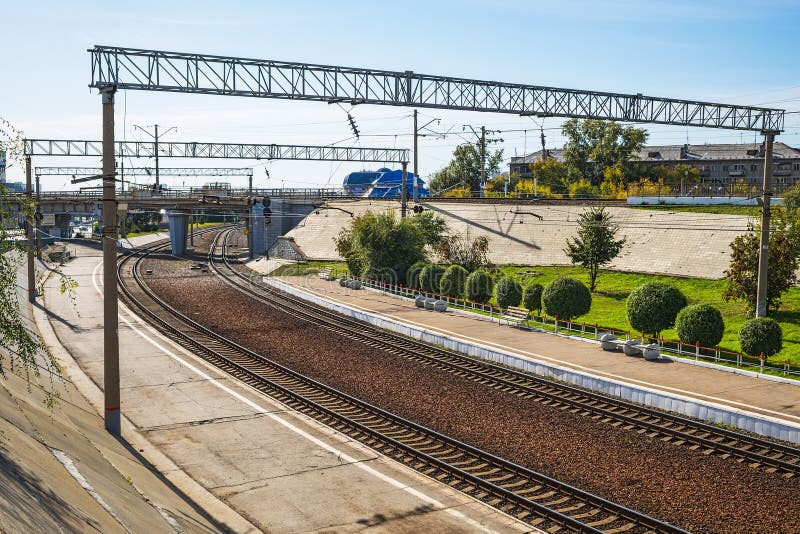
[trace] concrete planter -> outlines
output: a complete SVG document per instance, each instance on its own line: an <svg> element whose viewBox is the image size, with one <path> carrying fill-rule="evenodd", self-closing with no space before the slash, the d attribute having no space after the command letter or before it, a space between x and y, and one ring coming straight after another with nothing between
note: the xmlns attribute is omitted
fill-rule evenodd
<svg viewBox="0 0 800 534"><path fill-rule="evenodd" d="M642 356L642 348L640 345L640 341L635 339L628 339L624 344L622 348L623 349L623 353L629 356Z"/></svg>
<svg viewBox="0 0 800 534"><path fill-rule="evenodd" d="M434 304L434 311L439 312L443 312L447 310L448 305L446 301L441 300L437 300Z"/></svg>
<svg viewBox="0 0 800 534"><path fill-rule="evenodd" d="M425 303L426 297L421 294L417 294L415 298L415 303L416 307L420 308L424 308L425 307Z"/></svg>
<svg viewBox="0 0 800 534"><path fill-rule="evenodd" d="M339 279L339 285L343 287L347 287L348 279L344 277L343 277Z"/></svg>
<svg viewBox="0 0 800 534"><path fill-rule="evenodd" d="M615 342L618 338L613 334L607 333L601 336L601 346L602 350L609 351L618 351L618 346Z"/></svg>
<svg viewBox="0 0 800 534"><path fill-rule="evenodd" d="M655 344L648 344L643 347L642 353L645 359L649 361L653 361L658 359L660 355L660 345L653 343Z"/></svg>
<svg viewBox="0 0 800 534"><path fill-rule="evenodd" d="M347 284L345 285L350 289L357 290L361 290L362 285L360 280L348 280Z"/></svg>
<svg viewBox="0 0 800 534"><path fill-rule="evenodd" d="M438 300L434 298L426 298L424 302L424 308L427 310L434 310L435 304Z"/></svg>

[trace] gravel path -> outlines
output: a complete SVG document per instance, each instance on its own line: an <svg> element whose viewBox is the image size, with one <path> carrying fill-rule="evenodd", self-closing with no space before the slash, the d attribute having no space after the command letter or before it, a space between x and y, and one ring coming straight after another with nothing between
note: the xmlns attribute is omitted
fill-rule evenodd
<svg viewBox="0 0 800 534"><path fill-rule="evenodd" d="M358 343L249 299L213 276L189 270L190 261L152 259L145 267L154 271L148 282L167 302L211 328L264 355L323 382L424 425L548 475L695 532L787 533L800 531L800 477L788 479L717 457L710 457L630 431L622 430L498 391L427 366Z"/></svg>

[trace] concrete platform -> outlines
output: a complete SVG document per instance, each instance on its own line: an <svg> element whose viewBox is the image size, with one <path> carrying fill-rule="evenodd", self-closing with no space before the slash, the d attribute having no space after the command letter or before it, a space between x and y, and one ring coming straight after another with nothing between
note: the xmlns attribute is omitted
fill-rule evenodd
<svg viewBox="0 0 800 534"><path fill-rule="evenodd" d="M578 385L687 415L730 425L783 440L800 443L800 383L784 383L666 360L652 361L602 351L597 344L498 324L480 316L452 311L441 313L417 309L412 301L370 290L352 290L314 276L267 278L270 283L279 284L300 296L314 299L329 307L393 330L451 348L571 382Z"/></svg>
<svg viewBox="0 0 800 534"><path fill-rule="evenodd" d="M146 455L155 456L154 464L188 494L197 496L213 514L241 517L237 532L252 529L274 532L353 531L369 528L386 532L414 532L531 531L529 527L394 462L318 424L228 377L163 337L122 307L119 330L124 431ZM76 258L63 269L80 283L76 309L59 292L55 279L47 282L45 300L53 333L78 364L71 371L79 375L85 372L86 387L94 390L97 403L102 385L102 270L100 251L75 246Z"/></svg>

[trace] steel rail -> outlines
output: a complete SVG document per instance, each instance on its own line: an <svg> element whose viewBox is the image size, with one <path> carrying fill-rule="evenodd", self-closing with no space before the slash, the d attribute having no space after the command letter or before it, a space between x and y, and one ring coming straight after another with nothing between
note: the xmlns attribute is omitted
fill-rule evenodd
<svg viewBox="0 0 800 534"><path fill-rule="evenodd" d="M680 529L502 459L393 414L320 383L251 351L213 332L169 306L149 289L138 272L139 263L160 245L155 245L144 251L124 258L118 266L118 278L125 297L170 336L190 345L199 355L297 410L312 416L383 453L451 486L480 498L504 512L542 528L584 532L601 532L600 526L609 531L652 532L685 532ZM129 270L137 285L134 289L127 285L126 265L134 256L137 260Z"/></svg>
<svg viewBox="0 0 800 534"><path fill-rule="evenodd" d="M622 423L626 428L661 437L676 444L711 452L791 477L800 474L800 449L698 421L588 391L434 346L409 337L403 336L345 316L255 281L239 272L231 263L229 258L223 256L223 265L246 285L236 281L225 272L217 269L218 274L238 289L284 311L290 310L310 321L367 344L400 353L409 358L463 375L509 393L528 398L614 424ZM217 268L220 264L211 262L212 268Z"/></svg>

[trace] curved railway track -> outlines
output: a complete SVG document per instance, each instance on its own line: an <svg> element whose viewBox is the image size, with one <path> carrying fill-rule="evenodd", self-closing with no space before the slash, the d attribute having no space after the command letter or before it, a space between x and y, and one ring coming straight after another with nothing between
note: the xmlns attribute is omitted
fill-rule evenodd
<svg viewBox="0 0 800 534"><path fill-rule="evenodd" d="M311 379L215 333L172 308L147 287L139 271L142 260L163 245L157 244L122 258L118 266L118 280L125 300L168 336L191 349L198 355L258 390L416 470L477 498L506 513L547 532L632 532L683 533L681 529L530 470L412 422ZM229 235L229 231L222 231L216 238Z"/></svg>
<svg viewBox="0 0 800 534"><path fill-rule="evenodd" d="M226 230L221 239L216 239L209 253L209 265L232 286L264 303L303 318L355 340L453 373L510 393L594 419L598 421L645 434L708 454L714 454L788 477L800 475L800 449L643 406L619 399L615 399L431 345L354 319L293 296L262 283L259 277L249 276L236 259L231 260L226 251L226 241L232 230Z"/></svg>

